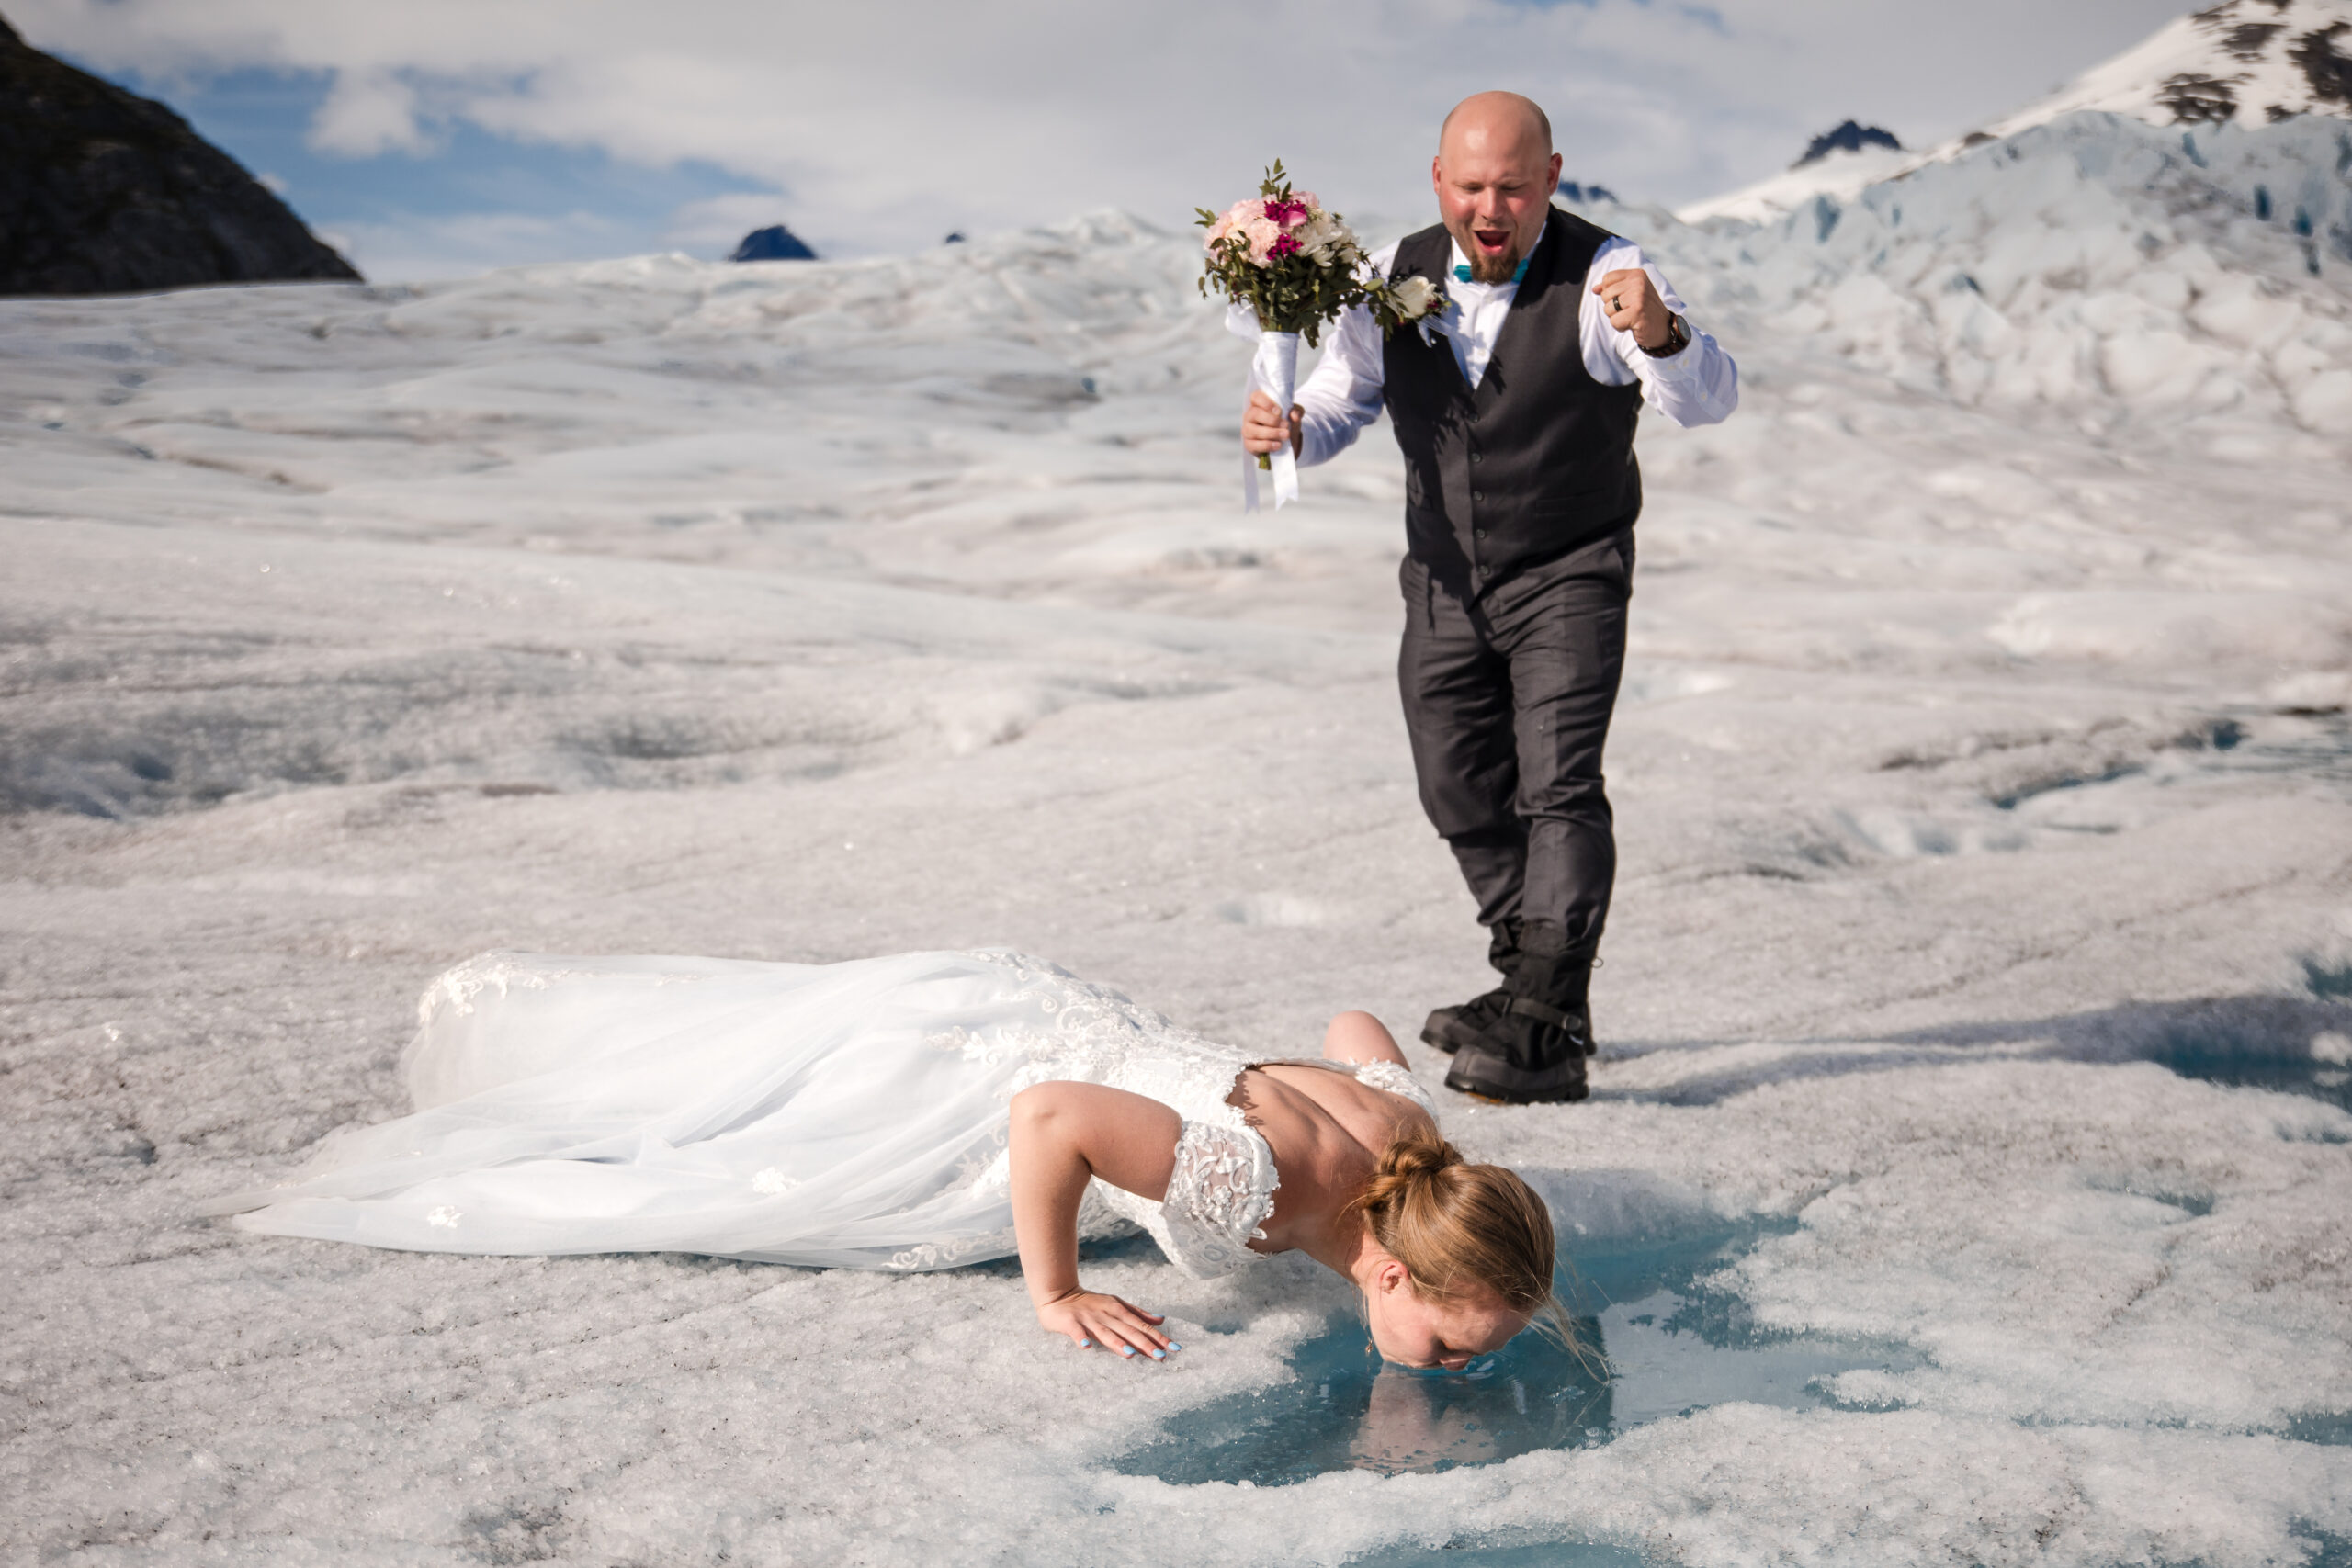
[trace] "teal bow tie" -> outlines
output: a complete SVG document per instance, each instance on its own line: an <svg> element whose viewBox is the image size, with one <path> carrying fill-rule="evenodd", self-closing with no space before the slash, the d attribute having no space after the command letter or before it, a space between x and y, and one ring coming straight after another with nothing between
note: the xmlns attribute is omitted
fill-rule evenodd
<svg viewBox="0 0 2352 1568"><path fill-rule="evenodd" d="M1454 265L1452 270L1453 275L1458 281L1465 283L1472 281L1473 273L1470 265L1464 264ZM1523 281L1532 261L1532 254L1520 262L1511 280L1514 285Z"/></svg>

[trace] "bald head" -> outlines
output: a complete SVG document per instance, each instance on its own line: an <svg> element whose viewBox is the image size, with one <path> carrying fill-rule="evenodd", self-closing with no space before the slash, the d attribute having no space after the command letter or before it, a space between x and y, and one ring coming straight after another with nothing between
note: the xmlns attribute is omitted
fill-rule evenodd
<svg viewBox="0 0 2352 1568"><path fill-rule="evenodd" d="M1442 123L1439 151L1432 162L1432 180L1444 222L1471 267L1474 280L1484 283L1509 281L1542 235L1562 162L1553 151L1549 119L1535 103L1515 93L1494 91L1477 94L1458 104Z"/></svg>
<svg viewBox="0 0 2352 1568"><path fill-rule="evenodd" d="M1524 152L1537 160L1548 159L1553 152L1552 129L1546 113L1532 100L1515 93L1497 90L1476 94L1457 104L1441 125L1440 157L1445 156L1459 136L1464 151L1473 148L1498 152Z"/></svg>

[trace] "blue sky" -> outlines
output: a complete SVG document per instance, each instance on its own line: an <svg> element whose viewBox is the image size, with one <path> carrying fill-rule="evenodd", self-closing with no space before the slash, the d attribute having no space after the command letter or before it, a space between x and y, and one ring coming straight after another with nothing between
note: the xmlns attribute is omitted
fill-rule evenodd
<svg viewBox="0 0 2352 1568"><path fill-rule="evenodd" d="M360 155L315 147L311 131L334 82L334 72L247 67L157 77L135 69L107 71L62 51L64 57L145 96L162 99L276 190L322 236L356 256L370 276L408 277L469 274L516 262L582 259L681 248L708 257L732 246L734 224L699 233L679 217L715 198L772 191L772 186L699 158L656 164L616 157L602 145L564 144L494 133L460 118L431 126L424 146ZM772 221L785 220L780 200Z"/></svg>
<svg viewBox="0 0 2352 1568"><path fill-rule="evenodd" d="M829 256L910 251L948 232L1032 224L1114 205L1172 226L1242 193L1273 155L1351 215L1417 218L1427 206L1427 162L1437 119L1463 94L1490 85L1526 91L1551 109L1570 176L1607 184L1628 198L1672 205L1736 187L1787 165L1812 135L1850 115L1928 144L2023 105L2186 11L2172 0L1192 0L1181 6L1079 0L860 0L853 6L798 0L6 0L7 15L31 42L171 106L283 193L300 213L380 279L450 276L497 265L678 249L718 256L749 228L785 220Z"/></svg>
<svg viewBox="0 0 2352 1568"><path fill-rule="evenodd" d="M104 72L112 81L166 103L266 183L329 240L366 254L371 274L470 273L515 261L566 261L684 246L701 254L723 254L719 237L677 233L676 212L714 197L768 190L765 185L693 156L659 167L617 157L599 146L567 146L494 134L462 119L435 127L425 148L358 156L312 147L310 131L335 76L328 71L280 71L248 67L156 81L140 71Z"/></svg>

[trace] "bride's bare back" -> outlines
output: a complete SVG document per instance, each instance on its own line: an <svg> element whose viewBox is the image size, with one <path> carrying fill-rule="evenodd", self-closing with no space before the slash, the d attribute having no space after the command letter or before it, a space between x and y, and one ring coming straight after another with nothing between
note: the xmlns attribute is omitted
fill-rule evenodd
<svg viewBox="0 0 2352 1568"><path fill-rule="evenodd" d="M1435 1131L1428 1113L1408 1099L1374 1088L1353 1076L1305 1062L1262 1064L1241 1074L1227 1100L1266 1140L1283 1179L1261 1239L1249 1243L1254 1251L1272 1253L1316 1246L1329 1238L1351 1200L1365 1187L1381 1152L1402 1131ZM1368 1013L1350 1012L1335 1018L1326 1033L1323 1056L1333 1063L1386 1062L1408 1066L1385 1028Z"/></svg>

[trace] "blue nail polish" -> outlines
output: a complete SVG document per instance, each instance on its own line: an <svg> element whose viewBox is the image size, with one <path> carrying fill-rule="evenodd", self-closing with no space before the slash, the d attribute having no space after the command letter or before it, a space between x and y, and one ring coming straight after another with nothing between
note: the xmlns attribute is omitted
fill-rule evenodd
<svg viewBox="0 0 2352 1568"><path fill-rule="evenodd" d="M1081 1339L1080 1346L1080 1348L1092 1348L1092 1341L1090 1339Z"/></svg>
<svg viewBox="0 0 2352 1568"><path fill-rule="evenodd" d="M1154 1359L1165 1359L1165 1352L1160 1350L1153 1350L1151 1354Z"/></svg>
<svg viewBox="0 0 2352 1568"><path fill-rule="evenodd" d="M1170 1351L1182 1349L1181 1344L1171 1341L1168 1348Z"/></svg>
<svg viewBox="0 0 2352 1568"><path fill-rule="evenodd" d="M1134 1349L1130 1347L1121 1347L1121 1354L1125 1357L1131 1358L1135 1353Z"/></svg>

